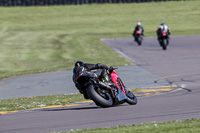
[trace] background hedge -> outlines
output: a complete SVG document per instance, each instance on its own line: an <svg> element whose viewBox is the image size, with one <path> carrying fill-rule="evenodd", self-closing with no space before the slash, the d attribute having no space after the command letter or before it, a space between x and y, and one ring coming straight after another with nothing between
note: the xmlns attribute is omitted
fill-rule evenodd
<svg viewBox="0 0 200 133"><path fill-rule="evenodd" d="M84 4L101 3L131 3L144 2L148 2L165 1L174 1L172 0L0 0L0 6L40 6L57 5L77 5ZM179 0L174 0L177 1L181 1Z"/></svg>

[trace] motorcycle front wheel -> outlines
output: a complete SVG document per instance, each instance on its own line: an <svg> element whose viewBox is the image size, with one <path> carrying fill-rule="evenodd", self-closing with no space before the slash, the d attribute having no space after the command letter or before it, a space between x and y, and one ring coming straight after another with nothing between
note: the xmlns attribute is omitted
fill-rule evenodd
<svg viewBox="0 0 200 133"><path fill-rule="evenodd" d="M97 106L106 107L111 107L113 104L113 100L110 94L108 93L104 93L106 92L101 91L101 89L97 87L93 87L95 86L91 84L91 85L88 86L86 90L87 92L87 93L91 99L92 100L94 101Z"/></svg>
<svg viewBox="0 0 200 133"><path fill-rule="evenodd" d="M137 103L137 97L129 90L124 91L126 92L127 99L127 103L131 105L136 105Z"/></svg>

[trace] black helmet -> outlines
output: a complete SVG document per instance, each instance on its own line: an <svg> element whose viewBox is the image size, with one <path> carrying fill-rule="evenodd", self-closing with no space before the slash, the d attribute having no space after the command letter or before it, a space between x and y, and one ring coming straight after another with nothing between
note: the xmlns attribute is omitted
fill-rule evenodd
<svg viewBox="0 0 200 133"><path fill-rule="evenodd" d="M85 63L81 61L77 61L75 64L75 68L77 66L83 66Z"/></svg>

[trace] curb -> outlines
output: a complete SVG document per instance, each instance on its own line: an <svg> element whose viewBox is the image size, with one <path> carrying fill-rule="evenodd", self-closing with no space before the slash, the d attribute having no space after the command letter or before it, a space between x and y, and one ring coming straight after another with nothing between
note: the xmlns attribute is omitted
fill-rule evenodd
<svg viewBox="0 0 200 133"><path fill-rule="evenodd" d="M178 86L176 85L169 85L167 86L161 86L151 87L145 88L139 91L134 93L135 95L140 97L141 96L147 96L160 94L172 91L178 88Z"/></svg>

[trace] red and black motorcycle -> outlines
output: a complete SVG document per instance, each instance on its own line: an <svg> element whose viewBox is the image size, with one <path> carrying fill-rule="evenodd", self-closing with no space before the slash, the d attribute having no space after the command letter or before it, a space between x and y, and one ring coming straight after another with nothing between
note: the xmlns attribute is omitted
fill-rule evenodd
<svg viewBox="0 0 200 133"><path fill-rule="evenodd" d="M93 74L88 73L80 75L76 78L76 81L81 85L83 89L82 91L85 91L90 99L93 100L96 105L102 107L110 107L118 104L122 104L126 102L132 105L136 105L137 103L137 99L135 95L129 90L124 86L121 80L118 76L116 72L113 70L111 74L109 75L110 77L110 81L108 82L104 82L96 78L95 77Z"/></svg>

